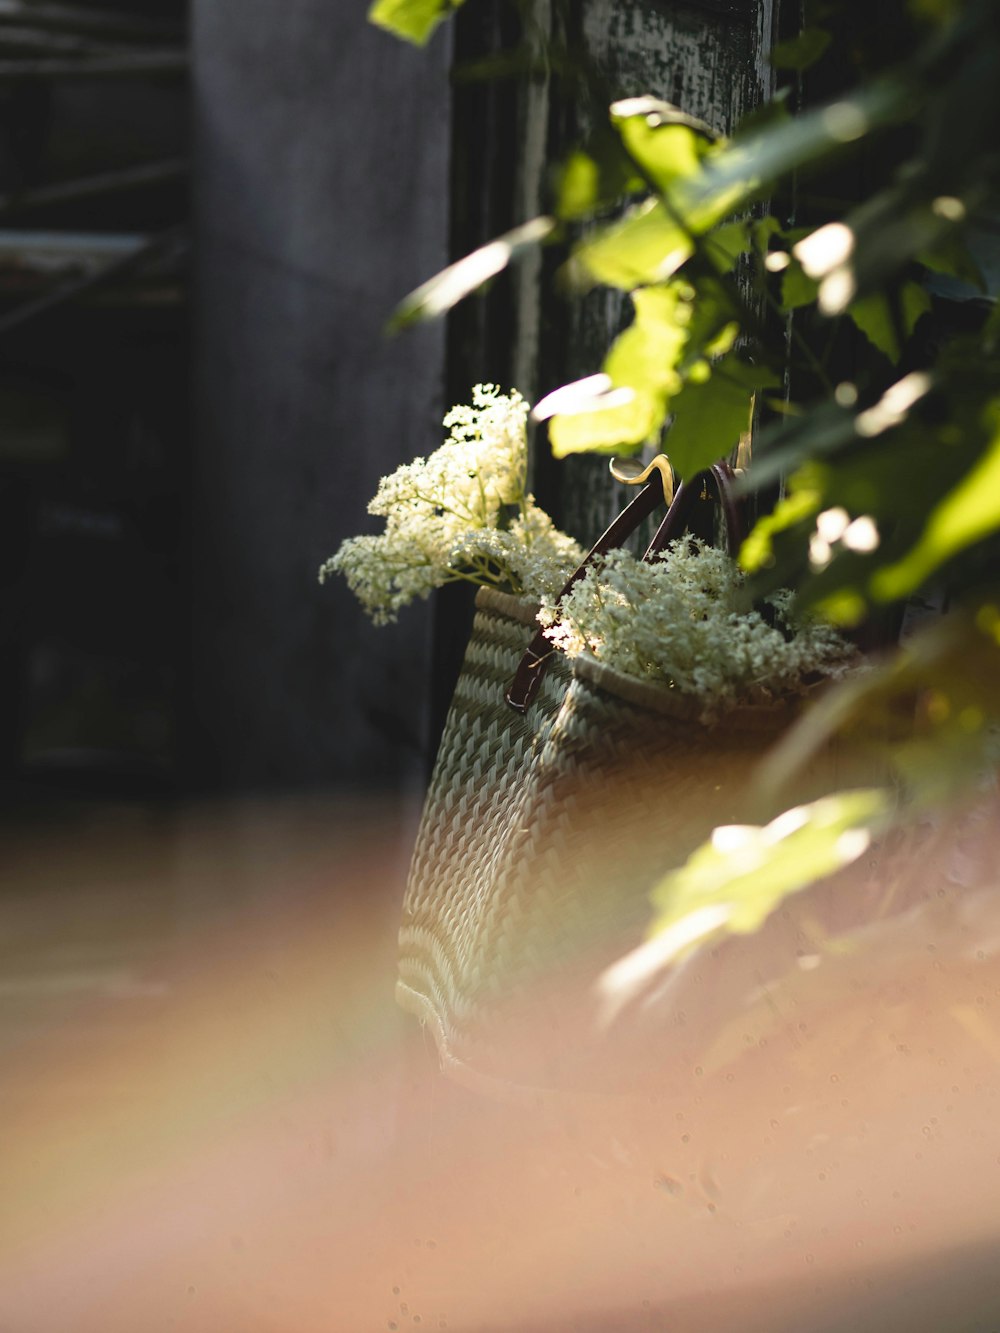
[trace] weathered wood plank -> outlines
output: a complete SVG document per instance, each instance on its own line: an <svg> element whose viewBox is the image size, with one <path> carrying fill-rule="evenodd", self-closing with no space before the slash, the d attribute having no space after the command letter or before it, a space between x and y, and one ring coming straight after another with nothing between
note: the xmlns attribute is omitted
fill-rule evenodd
<svg viewBox="0 0 1000 1333"><path fill-rule="evenodd" d="M0 215L7 215L41 207L138 189L182 179L190 173L190 162L186 159L176 158L129 168L87 176L36 188L0 195Z"/></svg>
<svg viewBox="0 0 1000 1333"><path fill-rule="evenodd" d="M184 26L175 22L80 6L65 6L41 3L25 3L21 0L0 0L0 24L37 28L58 32L99 35L107 38L156 42L161 41L173 42L183 40Z"/></svg>
<svg viewBox="0 0 1000 1333"><path fill-rule="evenodd" d="M766 59L773 29L775 0L735 0L730 4L666 5L649 0L587 0L575 13L575 28L564 36L581 50L592 71L591 88L603 87L607 99L649 93L673 102L727 133L745 112L760 101L770 87L771 72ZM566 305L549 290L534 298L526 288L533 275L526 270L522 284L520 334L527 354L535 355L537 371L529 382L532 393L598 371L606 348L630 317L627 299L617 292L601 288ZM584 542L598 536L622 504L620 490L609 483L606 459L587 456L569 459L553 467L540 449L536 460L537 486L556 507L561 524ZM563 151L594 128L606 109L591 97L569 107L550 105L549 150ZM530 178L543 189L544 175L534 167ZM540 195L535 201L539 212L544 201Z"/></svg>
<svg viewBox="0 0 1000 1333"><path fill-rule="evenodd" d="M73 34L65 34L41 28L7 25L0 22L0 50L6 55L14 53L28 55L55 57L77 55L89 56L112 53L116 48L105 42L95 42L92 38Z"/></svg>
<svg viewBox="0 0 1000 1333"><path fill-rule="evenodd" d="M190 61L185 51L153 51L74 59L0 60L0 83L9 83L35 79L52 80L97 80L157 76L177 76L187 74Z"/></svg>

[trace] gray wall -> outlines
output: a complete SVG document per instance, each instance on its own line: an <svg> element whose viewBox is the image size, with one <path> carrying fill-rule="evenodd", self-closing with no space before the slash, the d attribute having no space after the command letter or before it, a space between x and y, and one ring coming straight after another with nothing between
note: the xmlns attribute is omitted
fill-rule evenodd
<svg viewBox="0 0 1000 1333"><path fill-rule="evenodd" d="M387 342L380 330L395 301L446 262L449 146L449 27L419 52L366 25L363 5L329 0L201 0L193 6L197 167L196 409L192 690L195 702L190 751L196 779L226 787L365 786L396 788L421 781L430 620L425 604L388 629L369 627L343 585L317 586L316 568L345 535L378 528L364 511L381 474L439 444L444 337L440 325Z"/></svg>

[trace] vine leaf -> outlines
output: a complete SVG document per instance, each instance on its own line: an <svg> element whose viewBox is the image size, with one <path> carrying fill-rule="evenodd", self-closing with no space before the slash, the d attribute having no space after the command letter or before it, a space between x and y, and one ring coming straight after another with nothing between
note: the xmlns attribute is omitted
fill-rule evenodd
<svg viewBox="0 0 1000 1333"><path fill-rule="evenodd" d="M526 250L551 238L559 225L554 218L543 216L531 220L497 238L448 267L423 284L403 300L388 323L388 332L396 332L416 322L437 317L445 313L459 301L476 290L504 270L511 261Z"/></svg>
<svg viewBox="0 0 1000 1333"><path fill-rule="evenodd" d="M961 551L1000 530L1000 398L990 405L994 429L992 440L970 471L930 512L919 539L902 560L878 571L872 579L872 591L877 600L893 600L907 595L918 587L938 568Z"/></svg>
<svg viewBox="0 0 1000 1333"><path fill-rule="evenodd" d="M606 1001L605 1021L610 1022L657 974L716 937L754 932L787 898L858 859L887 824L891 805L887 793L876 787L839 792L784 812L766 826L725 826L715 829L710 841L697 848L684 866L668 874L652 893L656 913L648 941L606 970L599 985Z"/></svg>
<svg viewBox="0 0 1000 1333"><path fill-rule="evenodd" d="M681 228L671 221L661 201L649 199L626 214L624 218L587 239L577 246L566 268L566 275L573 286L580 288L602 283L627 291L664 281L679 269L693 253L693 243Z"/></svg>
<svg viewBox="0 0 1000 1333"><path fill-rule="evenodd" d="M753 124L707 158L700 173L689 183L686 214L703 230L767 193L774 184L796 169L814 166L841 149L913 114L914 96L912 84L901 78L885 78L814 111L765 125Z"/></svg>
<svg viewBox="0 0 1000 1333"><path fill-rule="evenodd" d="M886 293L876 291L853 302L846 311L854 323L876 348L894 363L898 362L902 353L900 331L904 340L910 337L920 317L931 310L931 300L927 292L917 283L912 281L904 284L899 293L899 318L903 329L898 329L890 299Z"/></svg>
<svg viewBox="0 0 1000 1333"><path fill-rule="evenodd" d="M368 12L369 21L401 38L419 46L425 45L438 25L462 4L464 0L375 0Z"/></svg>
<svg viewBox="0 0 1000 1333"><path fill-rule="evenodd" d="M594 132L586 145L572 150L559 168L555 183L555 212L561 221L574 221L589 218L603 208L609 207L625 197L648 194L647 187L623 149L621 142L609 128L601 132Z"/></svg>
<svg viewBox="0 0 1000 1333"><path fill-rule="evenodd" d="M604 363L606 393L599 398L578 398L571 408L560 407L550 426L550 443L556 458L583 451L629 452L657 435L665 419L668 400L682 386L677 367L687 343L692 291L687 284L677 283L641 289L632 293L635 321L616 339Z"/></svg>
<svg viewBox="0 0 1000 1333"><path fill-rule="evenodd" d="M997 763L997 724L1000 719L1000 607L988 598L943 618L930 618L896 653L835 685L801 716L757 770L758 790L765 799L799 781L816 756L836 738L844 738L852 748L867 748L884 771L887 758L914 809L942 800L954 798Z"/></svg>
<svg viewBox="0 0 1000 1333"><path fill-rule="evenodd" d="M671 105L650 97L639 97L617 102L610 107L611 119L621 138L625 150L636 163L651 186L679 211L683 211L683 186L699 174L705 157L720 137L706 124L687 115Z"/></svg>
<svg viewBox="0 0 1000 1333"><path fill-rule="evenodd" d="M732 353L725 357L713 368L703 361L701 374L692 377L670 404L675 417L666 439L666 448L672 465L681 478L689 478L731 452L749 427L754 392L759 388L776 386L779 382L772 373L760 367L751 366Z"/></svg>
<svg viewBox="0 0 1000 1333"><path fill-rule="evenodd" d="M772 49L769 59L772 68L797 72L802 72L814 65L825 53L832 41L831 33L824 28L804 28L796 37L778 44Z"/></svg>
<svg viewBox="0 0 1000 1333"><path fill-rule="evenodd" d="M579 452L626 453L646 439L653 428L656 412L655 405L648 396L629 388L608 387L607 392L578 397L572 412L561 412L551 419L549 431L550 446L555 457L560 458Z"/></svg>

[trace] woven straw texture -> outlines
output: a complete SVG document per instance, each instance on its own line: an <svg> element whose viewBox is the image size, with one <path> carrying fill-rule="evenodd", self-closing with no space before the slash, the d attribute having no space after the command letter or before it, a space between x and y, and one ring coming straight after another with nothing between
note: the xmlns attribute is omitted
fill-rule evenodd
<svg viewBox="0 0 1000 1333"><path fill-rule="evenodd" d="M741 708L711 729L698 720L695 709L670 690L621 677L591 659L571 664L554 654L537 701L526 717L509 710L502 697L534 628L534 606L487 590L480 593L470 642L442 739L412 862L401 925L398 1001L429 1025L446 1070L473 1083L477 1077L550 1086L590 1080L594 1069L607 1067L606 1053L595 1053L592 984L599 970L640 940L649 919L648 891L664 871L681 863L715 825L745 818L748 775L763 751L790 719L786 708Z"/></svg>

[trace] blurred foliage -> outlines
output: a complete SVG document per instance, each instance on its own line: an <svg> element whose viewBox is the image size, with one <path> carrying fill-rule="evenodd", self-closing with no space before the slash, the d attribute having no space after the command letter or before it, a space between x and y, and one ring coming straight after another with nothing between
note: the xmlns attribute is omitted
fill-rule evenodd
<svg viewBox="0 0 1000 1333"><path fill-rule="evenodd" d="M427 42L439 24L461 6L463 0L376 0L367 13L370 21L404 39L422 47Z"/></svg>
<svg viewBox="0 0 1000 1333"><path fill-rule="evenodd" d="M755 417L753 461L741 484L768 497L740 555L755 597L792 585L803 603L870 641L880 631L886 652L865 671L810 709L766 771L769 783L790 782L811 753L836 734L881 743L895 787L910 809L941 799L994 766L1000 709L1000 323L994 298L1000 258L1000 7L992 0L907 0L887 34L877 14L831 3L807 5L807 27L772 52L772 64L808 91L813 65L855 67L856 79L826 103L792 113L788 89L746 118L731 138L651 95L614 102L605 131L573 150L554 175L550 214L454 267L403 305L402 321L442 312L530 245L544 240L566 246L561 285L570 294L601 284L628 294L634 318L608 350L600 373L549 395L550 439L557 454L665 449L678 476L688 478L733 451ZM660 890L660 927L669 931L736 874L744 897L727 921L759 921L761 909L802 884L796 864L812 877L834 867L838 842L850 824L870 830L883 805L846 796L814 810L788 839L757 829L739 871L726 850L707 845ZM381 0L378 9L419 18L445 9L422 0ZM861 158L875 187L839 199L845 174ZM928 625L897 646L899 628L923 602L938 608ZM781 212L795 198L808 225Z"/></svg>
<svg viewBox="0 0 1000 1333"><path fill-rule="evenodd" d="M861 789L832 795L786 811L766 826L741 825L716 828L711 840L696 850L685 865L667 875L652 893L656 916L651 933L658 938L660 966L672 963L693 947L721 933L753 933L784 899L852 863L868 849L874 835L886 826L890 806L886 794L878 789Z"/></svg>

